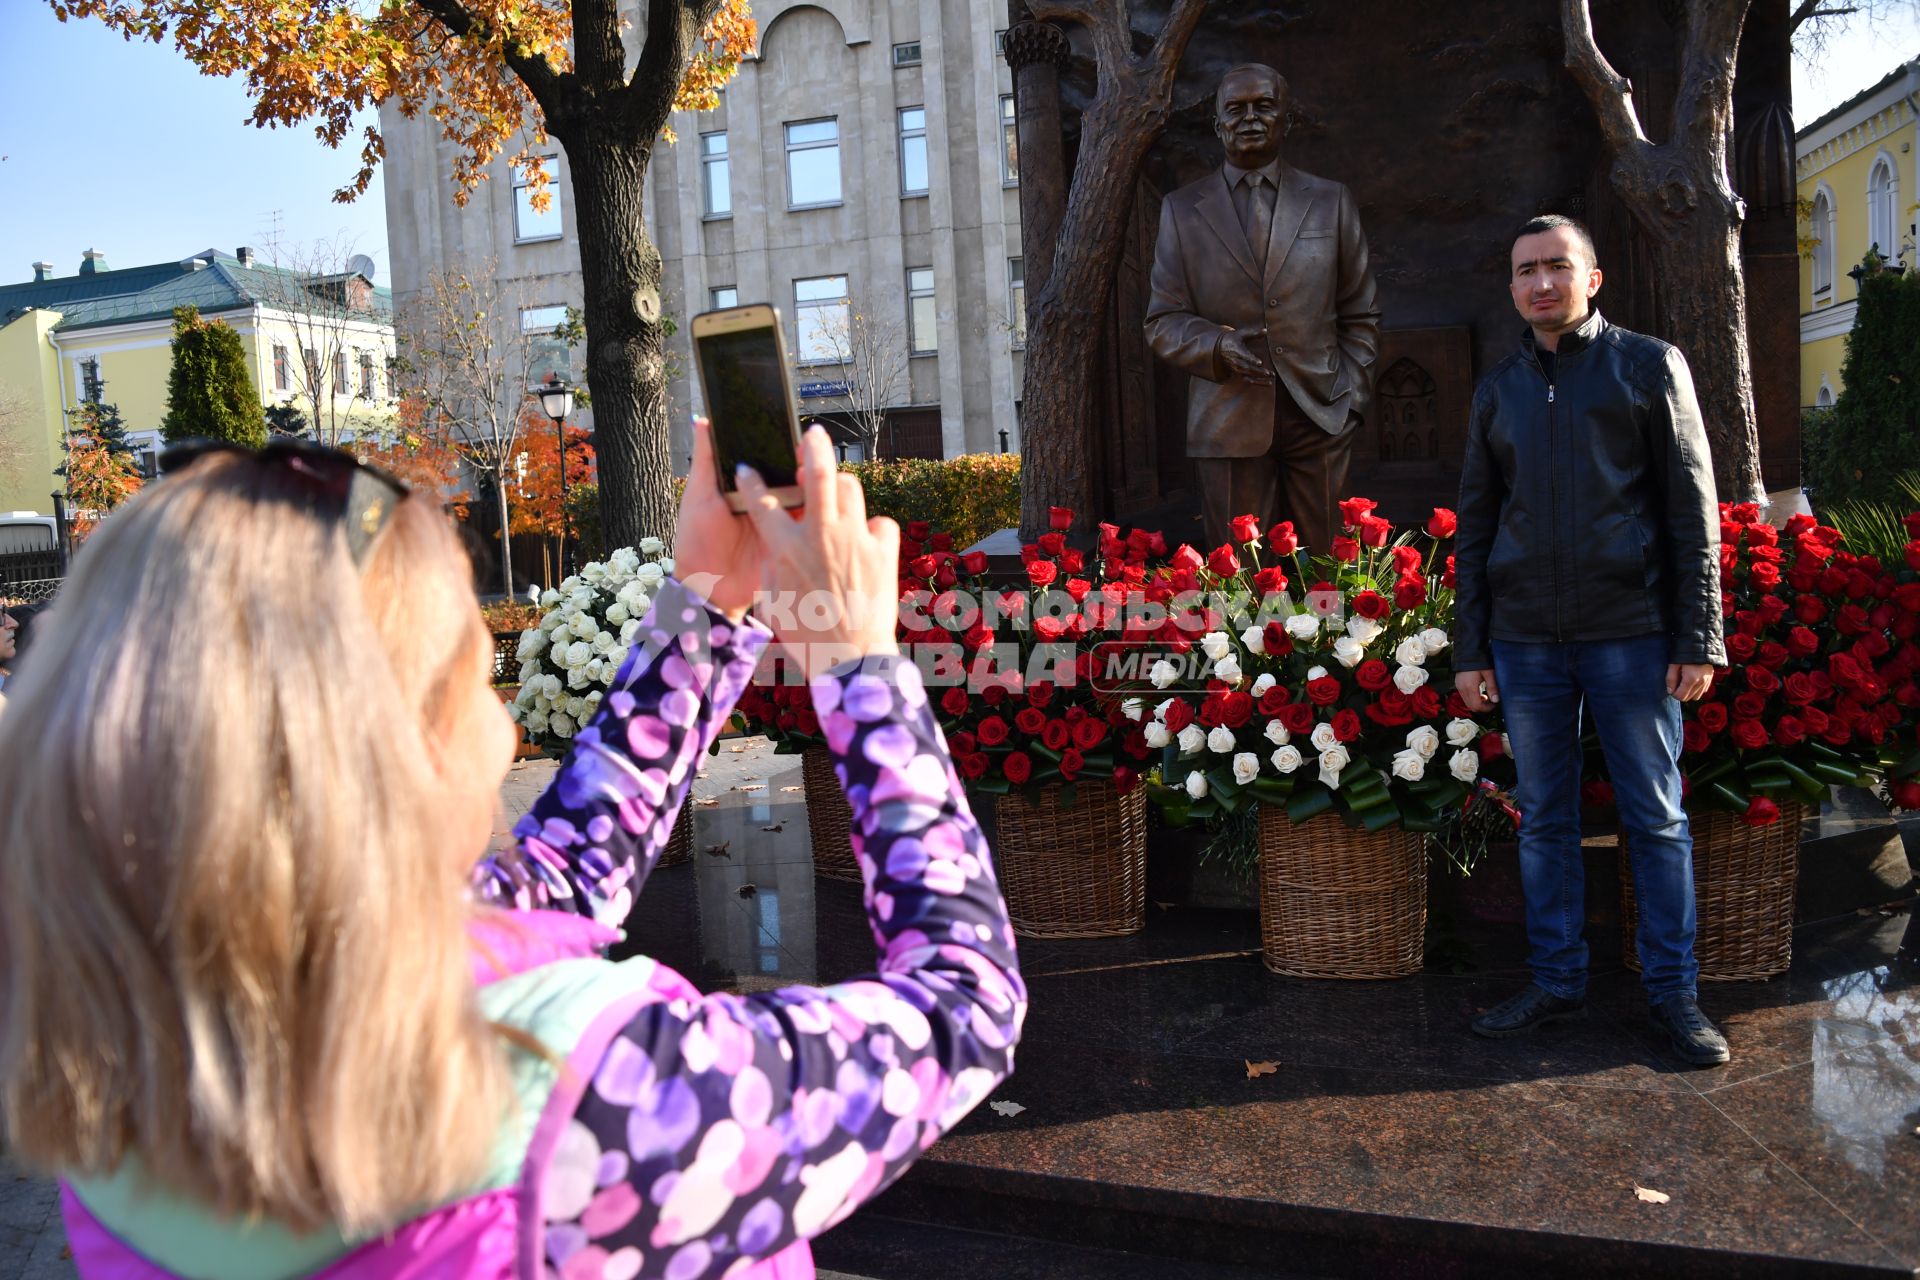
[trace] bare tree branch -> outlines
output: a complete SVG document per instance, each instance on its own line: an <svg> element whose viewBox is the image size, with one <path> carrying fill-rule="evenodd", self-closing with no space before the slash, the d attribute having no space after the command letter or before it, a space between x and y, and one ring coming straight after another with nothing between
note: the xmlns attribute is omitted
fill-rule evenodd
<svg viewBox="0 0 1920 1280"><path fill-rule="evenodd" d="M290 246L271 239L266 246L268 269L256 271L246 283L266 314L262 319L276 339L291 338L292 346L284 365L293 396L304 407L317 441L336 448L370 430L381 433L392 420L380 381L394 354L389 327L373 305L371 284L350 272L353 245L344 238L303 246Z"/></svg>
<svg viewBox="0 0 1920 1280"><path fill-rule="evenodd" d="M1616 156L1626 156L1649 143L1633 103L1631 83L1614 69L1596 44L1587 0L1562 0L1562 25L1565 37L1565 64L1588 97L1598 117L1604 138Z"/></svg>
<svg viewBox="0 0 1920 1280"><path fill-rule="evenodd" d="M1173 82L1187 46L1206 8L1206 0L1178 0L1151 52L1147 73L1154 95L1170 100Z"/></svg>
<svg viewBox="0 0 1920 1280"><path fill-rule="evenodd" d="M845 392L839 397L862 440L865 457L870 460L878 458L881 436L887 424L887 410L906 399L909 380L906 327L895 321L881 320L857 299L851 299L844 308L823 321L813 333L824 345L832 363L838 365Z"/></svg>
<svg viewBox="0 0 1920 1280"><path fill-rule="evenodd" d="M1797 33L1801 26L1811 20L1856 14L1860 10L1854 7L1836 8L1822 8L1822 0L1800 0L1789 19L1790 30Z"/></svg>

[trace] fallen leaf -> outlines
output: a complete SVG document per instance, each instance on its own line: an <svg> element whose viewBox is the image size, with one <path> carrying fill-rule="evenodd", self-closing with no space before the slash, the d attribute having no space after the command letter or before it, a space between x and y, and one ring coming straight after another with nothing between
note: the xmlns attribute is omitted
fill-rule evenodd
<svg viewBox="0 0 1920 1280"><path fill-rule="evenodd" d="M743 792L750 792L764 789L764 783L748 783L738 785L731 789Z"/></svg>
<svg viewBox="0 0 1920 1280"><path fill-rule="evenodd" d="M1153 905L1162 910L1172 910L1177 904L1173 902L1167 902L1155 901Z"/></svg>
<svg viewBox="0 0 1920 1280"><path fill-rule="evenodd" d="M761 828L762 832L775 833L779 833L783 831L783 824L775 824Z"/></svg>
<svg viewBox="0 0 1920 1280"><path fill-rule="evenodd" d="M695 805L701 807L714 807L720 805L720 800L716 797L695 797L694 800Z"/></svg>
<svg viewBox="0 0 1920 1280"><path fill-rule="evenodd" d="M1637 1198L1641 1201L1654 1204L1664 1204L1669 1202L1671 1198L1669 1194L1634 1184L1634 1191Z"/></svg>
<svg viewBox="0 0 1920 1280"><path fill-rule="evenodd" d="M1027 1109L1020 1103L1009 1101L995 1101L990 1103L990 1109L1002 1116L1010 1118L1019 1114Z"/></svg>
<svg viewBox="0 0 1920 1280"><path fill-rule="evenodd" d="M705 850L708 856L717 858L722 857L730 858L730 841L707 846Z"/></svg>
<svg viewBox="0 0 1920 1280"><path fill-rule="evenodd" d="M804 791L804 786L783 786L780 790L784 793L798 793Z"/></svg>
<svg viewBox="0 0 1920 1280"><path fill-rule="evenodd" d="M696 779L706 779L709 775L706 770L698 770L696 773Z"/></svg>
<svg viewBox="0 0 1920 1280"><path fill-rule="evenodd" d="M735 745L728 748L730 753L738 754L746 751L746 747L739 745Z"/></svg>
<svg viewBox="0 0 1920 1280"><path fill-rule="evenodd" d="M1277 1072L1279 1063L1275 1061L1266 1061L1260 1062L1246 1061L1247 1077L1250 1079Z"/></svg>
<svg viewBox="0 0 1920 1280"><path fill-rule="evenodd" d="M758 890L755 885L749 883L742 885L737 892L737 896L744 898L755 896Z"/></svg>

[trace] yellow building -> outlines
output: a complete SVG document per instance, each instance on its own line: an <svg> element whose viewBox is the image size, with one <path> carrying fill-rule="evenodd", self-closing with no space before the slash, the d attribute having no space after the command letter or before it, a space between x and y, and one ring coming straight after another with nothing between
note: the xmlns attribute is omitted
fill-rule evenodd
<svg viewBox="0 0 1920 1280"><path fill-rule="evenodd" d="M1886 261L1916 267L1916 212L1920 210L1920 137L1915 126L1920 113L1920 58L1902 66L1799 131L1796 138L1798 194L1805 212L1801 299L1801 387L1804 406L1831 406L1842 389L1841 370L1857 304L1857 281L1849 274L1874 247Z"/></svg>
<svg viewBox="0 0 1920 1280"><path fill-rule="evenodd" d="M265 406L298 409L310 435L331 443L390 428L396 406L389 365L395 353L390 291L371 286L371 262L356 262L339 275L311 276L272 267L244 247L230 255L211 250L178 261L110 271L102 255L89 250L75 275L59 278L48 263L34 263L34 280L0 287L0 510L52 514L52 494L61 491L62 436L70 417L85 399L116 404L149 472L160 446L159 427L166 411L173 310L190 305L237 330L248 353L251 374Z"/></svg>

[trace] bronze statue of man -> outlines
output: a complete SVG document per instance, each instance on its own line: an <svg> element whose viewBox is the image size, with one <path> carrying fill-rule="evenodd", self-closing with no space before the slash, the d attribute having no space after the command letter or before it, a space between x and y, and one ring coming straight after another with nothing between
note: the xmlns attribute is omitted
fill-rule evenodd
<svg viewBox="0 0 1920 1280"><path fill-rule="evenodd" d="M1367 247L1353 199L1344 185L1294 170L1280 157L1289 105L1288 83L1270 66L1246 65L1229 70L1217 90L1215 128L1227 152L1224 168L1164 198L1145 327L1149 345L1159 357L1192 376L1188 414L1188 455L1195 459L1209 549L1230 540L1229 521L1239 514L1257 515L1263 528L1290 518L1301 541L1320 554L1331 546L1357 426L1371 399L1380 321Z"/></svg>

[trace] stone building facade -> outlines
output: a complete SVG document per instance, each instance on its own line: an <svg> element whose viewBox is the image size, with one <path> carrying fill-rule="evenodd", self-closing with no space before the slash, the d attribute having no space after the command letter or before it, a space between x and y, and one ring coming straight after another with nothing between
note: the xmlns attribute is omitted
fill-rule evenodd
<svg viewBox="0 0 1920 1280"><path fill-rule="evenodd" d="M711 112L676 114L649 173L646 208L649 230L664 259L666 310L680 322L672 344L672 451L677 469L689 461L687 418L702 409L686 319L734 303L771 302L783 315L804 417L845 417L862 378L892 386L880 455L937 457L1018 449L1024 305L1010 72L999 50L1005 11L987 0L829 0L808 4L756 3L760 44ZM516 313L501 323L545 330L583 296L565 153L552 144L553 208L537 213L504 162L463 208L454 204L450 150L431 121L386 112L386 199L396 304L401 312L434 270L493 267L514 295ZM833 340L858 315L891 350L852 370L833 357Z"/></svg>

